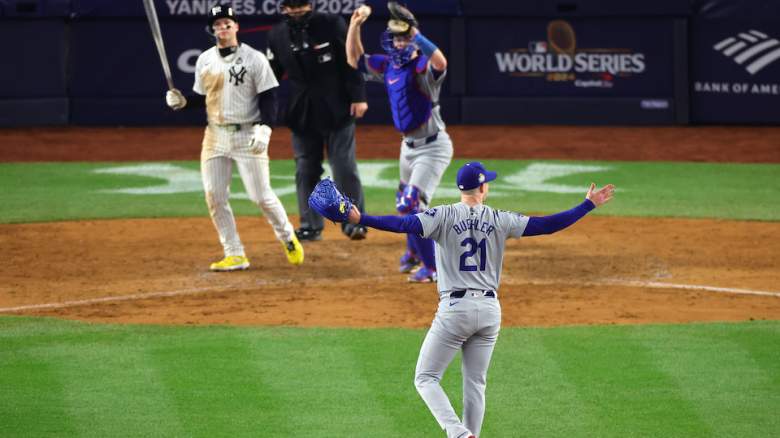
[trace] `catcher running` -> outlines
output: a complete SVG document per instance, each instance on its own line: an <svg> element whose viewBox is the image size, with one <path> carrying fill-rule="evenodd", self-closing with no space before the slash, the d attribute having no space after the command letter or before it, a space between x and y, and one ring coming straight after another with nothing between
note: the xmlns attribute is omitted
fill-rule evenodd
<svg viewBox="0 0 780 438"><path fill-rule="evenodd" d="M489 183L497 178L497 173L486 169L480 162L470 162L460 168L455 181L461 195L461 202L438 206L414 215L402 216L370 216L362 214L327 181L320 182L311 196L310 205L324 216L336 221L343 221L398 233L407 233L432 239L436 245L436 262L439 274L438 280L439 306L432 324L422 344L417 361L414 382L417 390L440 426L450 438L479 437L485 411L485 391L488 368L501 325L501 307L499 301L499 288L505 245L508 239L555 233L573 224L592 210L610 201L615 187L610 184L598 190L591 184L584 201L572 209L545 217L530 217L517 213L494 209L484 204L489 192ZM458 351L462 351L463 417L457 415L440 384L442 376Z"/></svg>

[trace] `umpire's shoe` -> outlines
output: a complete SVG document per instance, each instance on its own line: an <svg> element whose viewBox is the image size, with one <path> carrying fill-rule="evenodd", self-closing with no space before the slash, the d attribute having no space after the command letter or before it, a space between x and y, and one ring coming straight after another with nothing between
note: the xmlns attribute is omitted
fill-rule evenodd
<svg viewBox="0 0 780 438"><path fill-rule="evenodd" d="M285 249L286 257L287 255L288 262L294 265L301 265L304 260L304 250L297 237L294 234L292 238L289 242L283 242L282 244Z"/></svg>
<svg viewBox="0 0 780 438"><path fill-rule="evenodd" d="M344 223L342 225L342 232L348 237L352 240L361 240L365 239L368 231L367 227L358 224Z"/></svg>
<svg viewBox="0 0 780 438"><path fill-rule="evenodd" d="M302 227L295 231L295 234L300 241L317 241L322 240L321 229L304 228Z"/></svg>

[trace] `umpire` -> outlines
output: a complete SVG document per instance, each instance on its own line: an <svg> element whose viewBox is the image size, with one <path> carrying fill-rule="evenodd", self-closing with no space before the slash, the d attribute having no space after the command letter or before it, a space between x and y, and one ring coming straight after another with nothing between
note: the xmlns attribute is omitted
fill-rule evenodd
<svg viewBox="0 0 780 438"><path fill-rule="evenodd" d="M355 200L359 211L364 210L364 197L356 162L355 119L362 117L367 109L364 81L360 73L350 67L346 60L345 43L347 29L344 19L340 16L314 12L310 0L281 0L281 9L286 19L274 26L269 33L267 55L276 76L280 81L287 73L291 91L286 114L286 123L291 129L296 168L296 185L301 227L295 231L301 241L319 241L324 224L323 218L308 206L308 198L324 171L322 165L325 147L336 185L347 196ZM341 225L344 234L354 240L364 239L368 230L365 226L345 223Z"/></svg>

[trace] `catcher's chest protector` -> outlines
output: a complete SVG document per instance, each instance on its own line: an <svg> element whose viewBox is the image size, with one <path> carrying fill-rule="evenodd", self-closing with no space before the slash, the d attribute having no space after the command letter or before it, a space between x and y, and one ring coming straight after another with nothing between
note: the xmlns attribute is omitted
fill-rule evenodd
<svg viewBox="0 0 780 438"><path fill-rule="evenodd" d="M395 127L399 131L404 133L412 131L423 125L430 117L433 104L429 97L422 92L417 82L417 74L425 72L427 66L428 58L420 55L417 59L402 66L397 66L390 62L385 73L384 79L387 90Z"/></svg>

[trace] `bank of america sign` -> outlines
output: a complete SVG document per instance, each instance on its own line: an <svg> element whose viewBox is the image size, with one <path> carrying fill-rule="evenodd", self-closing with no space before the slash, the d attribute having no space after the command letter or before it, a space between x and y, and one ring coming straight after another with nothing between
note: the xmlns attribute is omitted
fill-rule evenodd
<svg viewBox="0 0 780 438"><path fill-rule="evenodd" d="M780 58L780 41L770 37L764 33L756 30L750 30L722 40L712 47L717 51L730 58L738 64L744 66L747 71L752 75L754 75Z"/></svg>

